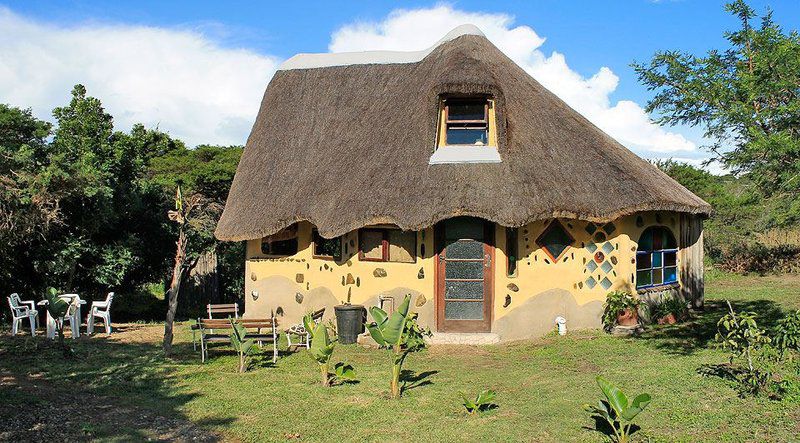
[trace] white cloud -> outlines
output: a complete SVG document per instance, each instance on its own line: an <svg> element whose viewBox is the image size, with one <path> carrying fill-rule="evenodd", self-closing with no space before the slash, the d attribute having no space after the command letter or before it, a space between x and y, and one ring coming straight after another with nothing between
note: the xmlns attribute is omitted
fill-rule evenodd
<svg viewBox="0 0 800 443"><path fill-rule="evenodd" d="M134 123L157 126L191 145L202 143L243 144L255 118L263 92L278 63L277 59L246 50L225 48L196 31L137 26L89 24L70 28L53 26L26 19L0 6L0 102L33 109L38 117L49 119L52 108L68 103L70 88L77 83L85 84L90 95L100 98L106 108L115 118L115 127L126 130Z"/></svg>
<svg viewBox="0 0 800 443"><path fill-rule="evenodd" d="M563 54L554 51L548 56L539 49L545 40L528 26L513 26L513 17L503 14L465 12L446 5L440 5L432 8L394 11L383 21L375 23L369 22L360 22L342 27L333 34L329 49L333 52L376 50L420 50L428 47L437 41L449 30L464 23L476 24L495 45L541 83L598 126L625 145L641 155L650 157L655 153L688 152L696 150L696 145L681 134L668 131L651 122L643 109L635 102L624 100L611 104L609 97L618 85L619 79L608 67L602 67L591 77L585 78L569 67Z"/></svg>

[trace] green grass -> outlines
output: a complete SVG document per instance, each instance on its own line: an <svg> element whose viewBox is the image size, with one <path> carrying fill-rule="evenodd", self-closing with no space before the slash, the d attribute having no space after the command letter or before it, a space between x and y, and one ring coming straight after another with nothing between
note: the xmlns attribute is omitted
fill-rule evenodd
<svg viewBox="0 0 800 443"><path fill-rule="evenodd" d="M119 342L96 337L76 343L77 358L65 362L54 347L43 340L0 338L0 370L20 374L40 374L57 385L76 384L85 389L116 398L122 404L155 410L166 416L187 418L227 437L244 441L285 440L299 434L301 441L348 441L355 440L422 441L503 440L526 441L605 441L581 405L601 398L594 377L601 374L631 394L649 392L654 402L637 418L639 439L658 441L791 441L800 434L800 404L795 396L778 401L761 398L740 398L732 385L723 379L698 375L698 367L726 362L726 355L712 346L715 323L725 310L723 299L731 300L736 308L757 311L764 326L771 327L786 309L800 309L800 276L734 276L712 273L707 280L707 310L688 323L651 329L642 338L616 339L598 331L571 333L566 337L550 336L539 340L484 347L436 347L408 358L405 367L406 386L401 401L388 399L390 360L386 351L338 345L333 357L355 365L359 382L322 389L316 365L303 351L284 355L272 366L266 351L256 356L250 373L236 374L236 356L219 348L211 351L211 362L201 366L185 327L181 327L175 360L166 360L159 355L159 326L140 326L151 334L135 342ZM496 390L498 408L470 417L460 404L459 390L471 396L484 389ZM104 426L97 436L113 440L126 431Z"/></svg>

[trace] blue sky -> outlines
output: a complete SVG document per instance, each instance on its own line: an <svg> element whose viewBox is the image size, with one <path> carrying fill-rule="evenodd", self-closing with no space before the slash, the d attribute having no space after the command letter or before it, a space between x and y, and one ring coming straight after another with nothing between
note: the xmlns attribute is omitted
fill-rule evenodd
<svg viewBox="0 0 800 443"><path fill-rule="evenodd" d="M489 18L506 17L498 29L527 28L545 41L520 52L519 59L530 62L532 75L537 76L536 63L546 63L554 52L563 55L565 68L586 82L599 73L601 83L617 79L615 84L598 86L597 99L610 101L609 109L622 100L644 106L650 94L637 81L629 65L634 60L645 61L657 49L677 49L699 53L724 45L723 31L737 26L735 19L723 11L724 1L671 0L585 1L519 1L497 2L459 1L445 3L412 1L403 3L382 1L358 2L276 2L228 1L224 2L178 1L60 1L25 0L0 2L6 8L6 21L28 31L16 33L21 37L0 36L0 43L30 48L22 39L36 40L43 29L56 35L49 41L40 43L43 53L53 50L60 35L69 31L85 31L96 36L119 28L132 32L163 30L179 36L193 36L218 51L223 60L237 50L245 53L234 62L266 73L254 79L236 80L240 84L251 84L249 91L229 91L254 96L255 105L247 103L250 115L231 115L228 134L222 129L208 137L210 142L237 141L248 128L267 80L278 63L298 52L325 52L332 49L419 49L410 44L378 42L393 31L380 28L404 10L432 10L438 5L446 5L446 14L480 14ZM117 117L119 123L135 117L148 123L156 122L170 131L168 98L162 98L156 109L157 117L150 118L145 103L128 104L101 80L115 74L89 72L86 85L111 108L128 107L130 116ZM667 152L631 137L626 144L625 130L604 126L601 111L583 107L582 100L592 101L596 98L572 97L566 101L644 157L672 156L699 159L707 155L698 149ZM759 12L771 5L778 22L788 29L800 29L800 1L750 1ZM31 95L31 103L18 103L27 97L18 91L4 91L0 85L0 100L20 106L32 106L37 113L46 116L48 103L66 99L66 91L49 95L60 95L47 100L40 92ZM675 128L668 131L682 136L696 147L700 142L698 131L688 128ZM372 28L357 34L360 41L347 41L342 30L357 30L361 24ZM195 142L204 134L175 128L171 132ZM143 54L142 63L157 64L170 56L152 57ZM136 45L127 51L135 58L142 51L151 54L155 51ZM84 54L79 54L87 67L103 64ZM67 69L69 79L80 80L80 68ZM26 78L24 63L20 63L15 79ZM136 39L137 33L115 34L120 38ZM0 51L0 57L11 59L18 53ZM196 59L187 59L180 64L194 64ZM210 65L197 62L198 71ZM614 110L618 119L622 108ZM237 106L233 101L222 106ZM639 130L629 127L628 134ZM208 81L219 84L220 78Z"/></svg>

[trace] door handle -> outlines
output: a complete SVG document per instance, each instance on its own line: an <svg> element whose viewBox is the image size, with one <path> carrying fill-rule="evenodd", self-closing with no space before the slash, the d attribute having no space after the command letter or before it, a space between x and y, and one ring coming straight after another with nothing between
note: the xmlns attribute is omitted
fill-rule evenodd
<svg viewBox="0 0 800 443"><path fill-rule="evenodd" d="M485 257L485 266L486 268L490 268L491 266L491 256L490 254L486 254Z"/></svg>

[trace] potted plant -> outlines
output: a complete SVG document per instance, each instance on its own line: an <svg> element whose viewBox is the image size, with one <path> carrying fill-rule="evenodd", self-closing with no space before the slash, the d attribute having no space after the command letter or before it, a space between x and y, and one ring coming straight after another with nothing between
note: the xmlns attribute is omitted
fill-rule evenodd
<svg viewBox="0 0 800 443"><path fill-rule="evenodd" d="M650 312L651 319L660 325L668 324L671 325L676 323L684 318L686 314L686 305L682 300L676 297L669 297L657 304L652 306Z"/></svg>
<svg viewBox="0 0 800 443"><path fill-rule="evenodd" d="M624 326L634 326L639 324L638 311L640 301L628 292L620 291L614 291L607 294L605 305L604 303L603 323L608 330L617 325Z"/></svg>

